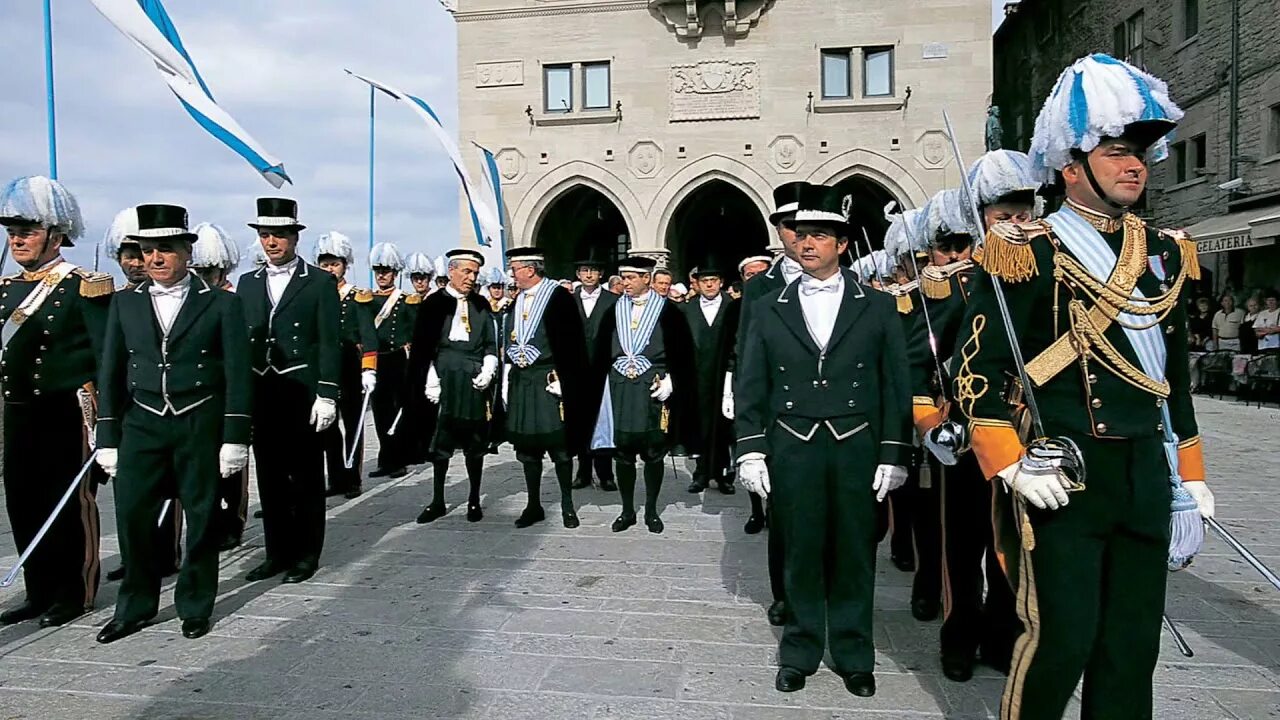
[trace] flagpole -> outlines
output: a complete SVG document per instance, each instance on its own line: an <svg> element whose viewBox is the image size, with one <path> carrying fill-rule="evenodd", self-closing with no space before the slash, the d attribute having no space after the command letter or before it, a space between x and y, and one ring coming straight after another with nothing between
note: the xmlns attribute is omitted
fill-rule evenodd
<svg viewBox="0 0 1280 720"><path fill-rule="evenodd" d="M51 0L43 0L44 41L45 47L45 65L47 100L47 108L49 167L50 177L56 180L58 176L57 167L57 152L54 83L53 49L51 9Z"/></svg>
<svg viewBox="0 0 1280 720"><path fill-rule="evenodd" d="M375 88L370 84L369 89L369 196L368 200L369 206L368 231L368 252L371 254L374 243L375 175ZM369 272L369 285L373 287L373 272L371 266Z"/></svg>

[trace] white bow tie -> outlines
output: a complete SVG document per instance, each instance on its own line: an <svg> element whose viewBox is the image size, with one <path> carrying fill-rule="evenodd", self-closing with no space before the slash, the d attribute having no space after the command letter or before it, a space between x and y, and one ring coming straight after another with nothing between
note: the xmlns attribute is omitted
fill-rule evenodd
<svg viewBox="0 0 1280 720"><path fill-rule="evenodd" d="M703 306L717 304L720 302L720 298L721 297L717 296L711 299L705 298L706 297L701 298L701 302Z"/></svg>
<svg viewBox="0 0 1280 720"><path fill-rule="evenodd" d="M149 285L149 294L154 297L181 297L186 289L185 284L176 284L167 288L161 286L156 284Z"/></svg>
<svg viewBox="0 0 1280 720"><path fill-rule="evenodd" d="M805 295L813 295L824 292L836 293L840 288L839 278L827 281L806 278L801 281L799 291Z"/></svg>
<svg viewBox="0 0 1280 720"><path fill-rule="evenodd" d="M286 274L292 272L295 266L292 262L287 264L278 266L269 264L266 267L266 271L268 275L277 275Z"/></svg>

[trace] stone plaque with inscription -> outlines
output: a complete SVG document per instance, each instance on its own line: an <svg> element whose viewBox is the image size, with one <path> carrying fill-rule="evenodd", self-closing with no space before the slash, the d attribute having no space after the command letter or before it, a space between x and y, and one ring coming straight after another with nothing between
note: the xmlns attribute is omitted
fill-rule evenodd
<svg viewBox="0 0 1280 720"><path fill-rule="evenodd" d="M669 101L671 122L736 119L751 119L760 117L759 75L756 62L706 61L694 64L674 66L670 69Z"/></svg>
<svg viewBox="0 0 1280 720"><path fill-rule="evenodd" d="M518 86L524 84L523 61L519 60L512 61L475 63L475 87L479 88L486 87Z"/></svg>

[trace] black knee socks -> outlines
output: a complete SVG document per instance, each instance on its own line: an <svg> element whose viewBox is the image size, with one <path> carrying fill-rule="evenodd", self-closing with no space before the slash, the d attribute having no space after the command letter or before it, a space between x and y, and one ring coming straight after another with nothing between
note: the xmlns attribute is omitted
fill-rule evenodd
<svg viewBox="0 0 1280 720"><path fill-rule="evenodd" d="M751 516L762 518L765 516L763 501L761 497L753 492L748 492L751 508Z"/></svg>
<svg viewBox="0 0 1280 720"><path fill-rule="evenodd" d="M484 457L467 457L465 460L466 469L469 483L469 490L468 501L469 505L479 505L480 501L480 490Z"/></svg>
<svg viewBox="0 0 1280 720"><path fill-rule="evenodd" d="M574 507L572 495L573 469L573 464L572 459L554 463L555 470L561 495L561 500L562 512L570 513L574 512Z"/></svg>
<svg viewBox="0 0 1280 720"><path fill-rule="evenodd" d="M646 462L644 466L644 474L646 498L645 514L646 518L658 516L657 507L658 498L661 490L665 469L664 462L660 459L652 462Z"/></svg>
<svg viewBox="0 0 1280 720"><path fill-rule="evenodd" d="M445 503L445 483L449 465L449 460L438 460L433 462L433 493L431 505L443 506Z"/></svg>
<svg viewBox="0 0 1280 720"><path fill-rule="evenodd" d="M636 473L635 458L624 458L617 459L616 472L616 479L622 503L622 514L627 515L635 515L634 498L636 482Z"/></svg>
<svg viewBox="0 0 1280 720"><path fill-rule="evenodd" d="M523 463L524 473L528 497L527 502L527 508L534 508L541 507L540 492L542 471L543 469L541 460Z"/></svg>

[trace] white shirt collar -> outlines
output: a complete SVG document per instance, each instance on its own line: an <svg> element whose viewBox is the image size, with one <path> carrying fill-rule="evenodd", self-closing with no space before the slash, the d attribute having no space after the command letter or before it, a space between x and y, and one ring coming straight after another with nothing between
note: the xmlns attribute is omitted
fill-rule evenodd
<svg viewBox="0 0 1280 720"><path fill-rule="evenodd" d="M701 305L714 305L719 304L722 300L722 295L718 294L709 299L704 296L699 296Z"/></svg>
<svg viewBox="0 0 1280 720"><path fill-rule="evenodd" d="M457 290L451 285L446 285L445 290L453 297L460 300L466 298L461 292Z"/></svg>
<svg viewBox="0 0 1280 720"><path fill-rule="evenodd" d="M580 287L579 290L582 298L587 299L598 298L604 287L598 285L593 293L586 290L585 286Z"/></svg>
<svg viewBox="0 0 1280 720"><path fill-rule="evenodd" d="M291 273L297 268L301 260L297 255L292 260L281 265L275 265L268 263L265 267L268 274L277 275Z"/></svg>
<svg viewBox="0 0 1280 720"><path fill-rule="evenodd" d="M177 296L185 293L190 287L192 280L192 275L188 272L182 279L170 286L164 286L158 283L153 282L150 288L151 295L162 295Z"/></svg>

